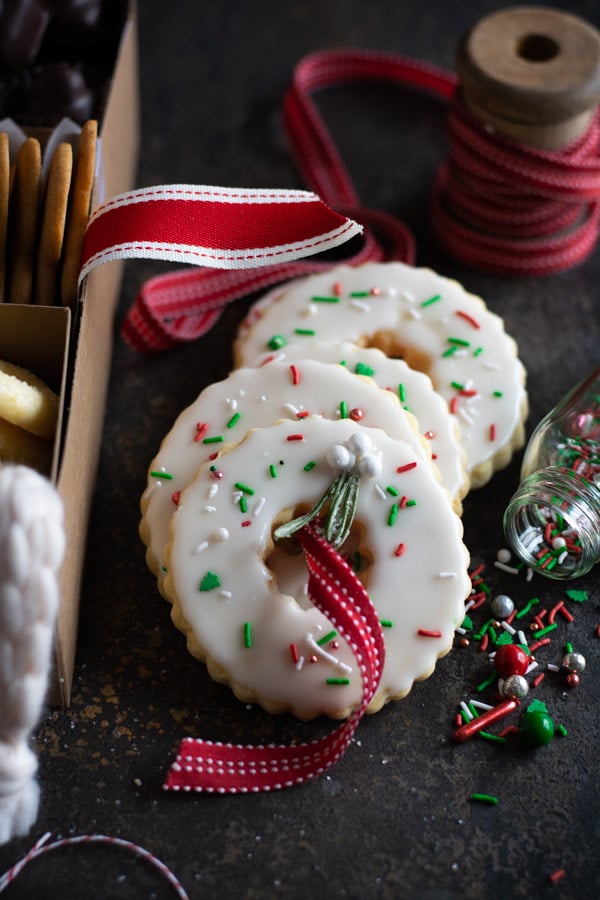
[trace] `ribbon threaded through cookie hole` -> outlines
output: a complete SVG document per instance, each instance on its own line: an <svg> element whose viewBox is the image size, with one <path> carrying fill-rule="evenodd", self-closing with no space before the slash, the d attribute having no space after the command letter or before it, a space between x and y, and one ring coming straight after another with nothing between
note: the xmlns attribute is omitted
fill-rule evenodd
<svg viewBox="0 0 600 900"><path fill-rule="evenodd" d="M265 565L274 579L273 589L284 595L291 596L302 609L312 608L313 604L308 595L308 586L309 572L302 546L293 533L292 535L272 541L271 549L265 555ZM338 548L338 553L358 576L364 587L368 590L368 577L373 561L373 556L367 536L367 529L360 520L354 517L349 533L342 546ZM304 516L308 511L306 505L300 505L280 519L280 524ZM322 520L316 519L313 523L322 535Z"/></svg>

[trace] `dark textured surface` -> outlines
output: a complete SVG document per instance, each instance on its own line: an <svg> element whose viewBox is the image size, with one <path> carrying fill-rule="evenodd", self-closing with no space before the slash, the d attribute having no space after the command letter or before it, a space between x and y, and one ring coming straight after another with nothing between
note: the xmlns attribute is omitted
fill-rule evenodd
<svg viewBox="0 0 600 900"><path fill-rule="evenodd" d="M0 870L19 858L45 830L64 836L95 831L136 841L159 856L175 871L192 898L336 897L369 898L594 898L600 893L598 760L600 684L600 596L597 570L575 584L590 593L586 604L570 604L576 621L561 624L542 661L558 663L568 639L588 660L579 688L567 691L561 675L549 676L535 692L569 734L531 753L477 739L457 747L452 739L455 712L489 671L476 646L456 647L406 699L363 721L346 755L328 774L305 786L271 795L227 797L166 795L160 787L181 736L250 741L305 739L330 727L326 722L305 725L240 704L189 656L148 571L137 534L139 501L148 464L175 417L207 383L225 377L231 363L230 342L247 303L231 306L211 335L160 358L138 358L116 337L110 393L89 538L72 709L48 713L37 734L42 796L39 818L30 836L0 849ZM144 137L138 184L189 182L229 185L295 187L298 183L281 130L280 105L294 64L310 49L343 45L386 49L452 68L456 41L475 20L499 6L486 2L316 2L162 3L146 0L140 4L141 83ZM577 270L547 279L510 280L473 273L441 255L429 236L428 199L435 168L445 154L445 109L441 103L400 89L367 87L323 95L322 106L365 204L399 214L417 235L418 261L459 279L504 318L528 370L532 425L599 358L599 252ZM114 849L91 847L60 851L34 863L6 893L7 897L159 898L173 896L169 886L143 862ZM564 596L564 587L537 576L531 584L493 569L496 551L502 544L501 513L518 480L519 458L464 503L465 539L475 562L484 562L490 589L511 594L519 606L536 595L548 608ZM159 270L154 263L127 265L120 315L125 313L143 279ZM569 9L600 25L597 2L576 2ZM473 791L497 795L497 807L471 802ZM552 886L547 876L562 867L566 877Z"/></svg>

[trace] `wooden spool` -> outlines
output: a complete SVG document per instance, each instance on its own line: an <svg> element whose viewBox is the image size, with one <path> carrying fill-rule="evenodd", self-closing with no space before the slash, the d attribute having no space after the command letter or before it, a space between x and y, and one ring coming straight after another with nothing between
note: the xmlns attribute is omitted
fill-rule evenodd
<svg viewBox="0 0 600 900"><path fill-rule="evenodd" d="M572 14L543 7L515 7L495 12L480 20L464 37L457 50L456 67L463 99L473 114L489 128L528 145L547 150L555 150L565 146L585 132L600 100L600 32L587 22Z"/></svg>

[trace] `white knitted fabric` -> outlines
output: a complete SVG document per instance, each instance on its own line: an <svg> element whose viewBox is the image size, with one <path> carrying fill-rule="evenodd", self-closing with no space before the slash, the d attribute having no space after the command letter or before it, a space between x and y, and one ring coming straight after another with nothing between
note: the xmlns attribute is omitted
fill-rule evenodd
<svg viewBox="0 0 600 900"><path fill-rule="evenodd" d="M39 718L46 693L56 617L59 599L58 574L63 558L65 545L62 504L58 493L48 480L25 466L0 464L0 844L28 831L37 818L39 790L35 777L37 760L29 745L30 735Z"/></svg>

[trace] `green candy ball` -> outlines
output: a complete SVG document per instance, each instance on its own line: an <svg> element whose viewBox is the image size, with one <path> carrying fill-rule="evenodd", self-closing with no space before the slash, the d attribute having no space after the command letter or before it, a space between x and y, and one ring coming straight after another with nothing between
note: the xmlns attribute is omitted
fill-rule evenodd
<svg viewBox="0 0 600 900"><path fill-rule="evenodd" d="M518 725L518 734L519 740L527 746L532 747L542 746L547 744L552 740L555 730L554 724L550 716L545 712L541 710L527 710L520 719Z"/></svg>

